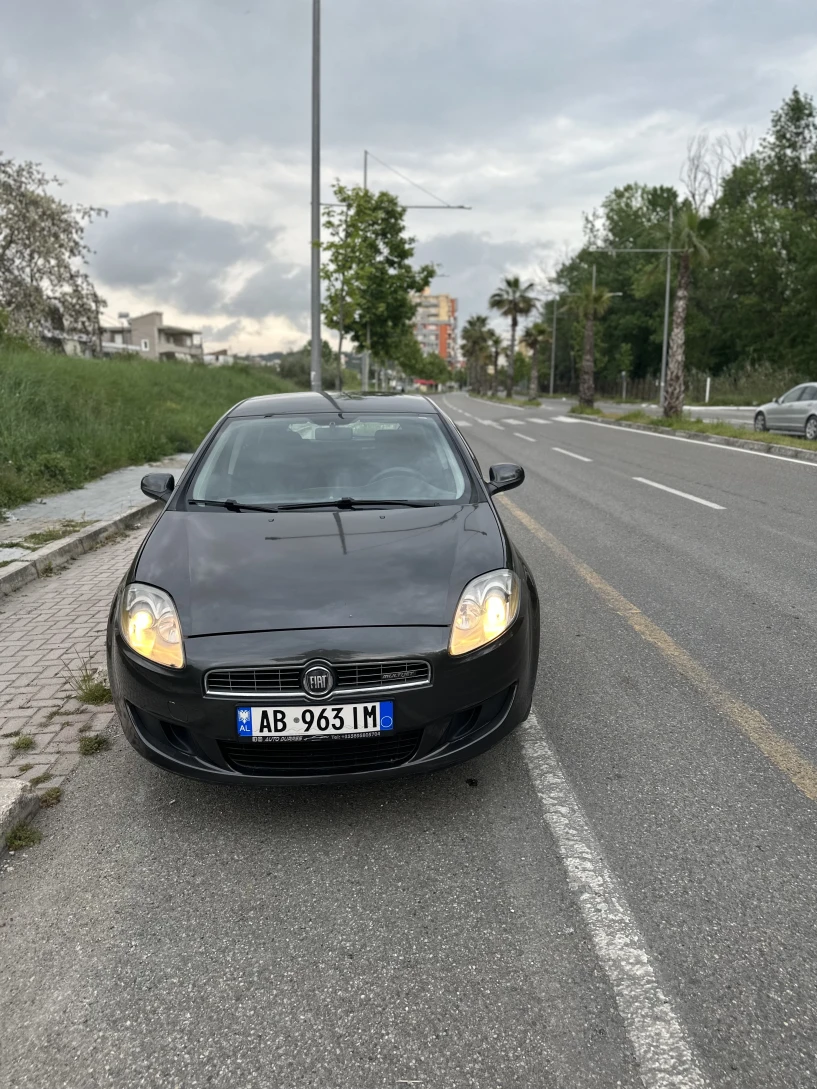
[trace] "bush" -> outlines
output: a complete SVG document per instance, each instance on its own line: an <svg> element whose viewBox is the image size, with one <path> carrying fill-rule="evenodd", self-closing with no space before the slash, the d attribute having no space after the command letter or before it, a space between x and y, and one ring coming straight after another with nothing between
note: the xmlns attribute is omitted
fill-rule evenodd
<svg viewBox="0 0 817 1089"><path fill-rule="evenodd" d="M76 487L117 468L141 464L184 451L193 451L221 414L245 397L291 390L294 386L266 369L239 365L213 368L193 363L121 359L86 359L25 350L13 347L0 347L0 511L52 493Z"/></svg>

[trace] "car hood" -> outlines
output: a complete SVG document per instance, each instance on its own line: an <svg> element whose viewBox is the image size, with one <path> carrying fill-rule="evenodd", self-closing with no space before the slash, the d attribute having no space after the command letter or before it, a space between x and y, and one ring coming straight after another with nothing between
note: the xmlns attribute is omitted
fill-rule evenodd
<svg viewBox="0 0 817 1089"><path fill-rule="evenodd" d="M490 503L362 511L251 513L165 511L149 536L132 570L131 579L166 589L174 598L186 636L309 628L409 625L449 626L462 588L475 576L507 565L508 545Z"/></svg>

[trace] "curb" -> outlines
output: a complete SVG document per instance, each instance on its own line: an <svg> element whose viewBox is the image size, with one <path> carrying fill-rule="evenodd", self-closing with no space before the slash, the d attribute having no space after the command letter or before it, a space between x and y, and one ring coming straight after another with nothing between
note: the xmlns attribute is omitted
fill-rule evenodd
<svg viewBox="0 0 817 1089"><path fill-rule="evenodd" d="M107 539L144 518L159 513L165 504L152 500L132 508L115 518L97 522L76 533L57 541L52 542L33 552L24 560L14 562L0 569L0 598L16 591L26 584L35 580L104 543Z"/></svg>
<svg viewBox="0 0 817 1089"><path fill-rule="evenodd" d="M22 780L16 779L0 778L0 854L6 851L6 835L15 825L26 820L40 808L39 797L30 784Z"/></svg>
<svg viewBox="0 0 817 1089"><path fill-rule="evenodd" d="M605 420L595 417L576 414L573 418L577 421L628 429L705 443L724 446L756 452L772 454L789 459L817 463L817 451L747 439L742 439L691 431L679 430L624 421Z"/></svg>

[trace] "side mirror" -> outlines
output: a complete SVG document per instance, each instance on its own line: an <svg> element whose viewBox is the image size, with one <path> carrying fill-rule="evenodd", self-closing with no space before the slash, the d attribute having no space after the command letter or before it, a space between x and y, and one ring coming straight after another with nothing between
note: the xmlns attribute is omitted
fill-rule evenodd
<svg viewBox="0 0 817 1089"><path fill-rule="evenodd" d="M774 403L777 404L781 403L780 402L779 396L774 398Z"/></svg>
<svg viewBox="0 0 817 1089"><path fill-rule="evenodd" d="M141 489L144 494L154 499L165 502L171 497L175 487L175 480L173 474L159 473L152 473L143 477L141 483Z"/></svg>
<svg viewBox="0 0 817 1089"><path fill-rule="evenodd" d="M502 463L491 466L489 470L489 479L488 490L490 495L494 495L499 492L509 490L517 487L525 481L525 470L519 465Z"/></svg>

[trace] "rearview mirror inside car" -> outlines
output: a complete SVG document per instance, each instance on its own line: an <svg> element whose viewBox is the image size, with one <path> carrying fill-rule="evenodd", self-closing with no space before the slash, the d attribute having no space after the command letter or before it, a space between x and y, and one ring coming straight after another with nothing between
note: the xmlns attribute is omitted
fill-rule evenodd
<svg viewBox="0 0 817 1089"><path fill-rule="evenodd" d="M166 502L172 494L175 487L175 480L173 474L161 473L152 473L143 477L141 481L141 489L143 493L151 498L161 501Z"/></svg>
<svg viewBox="0 0 817 1089"><path fill-rule="evenodd" d="M517 487L523 483L525 478L524 469L519 465L507 463L492 465L489 470L489 479L488 490L491 495Z"/></svg>

